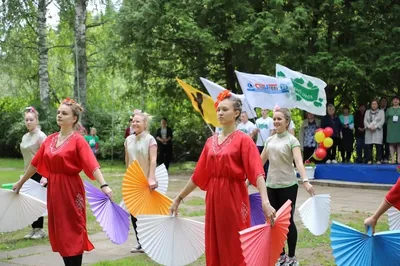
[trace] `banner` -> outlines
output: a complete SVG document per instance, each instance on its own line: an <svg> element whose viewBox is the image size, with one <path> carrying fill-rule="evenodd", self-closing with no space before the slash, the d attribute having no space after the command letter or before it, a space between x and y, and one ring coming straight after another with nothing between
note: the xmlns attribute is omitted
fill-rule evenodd
<svg viewBox="0 0 400 266"><path fill-rule="evenodd" d="M195 110L201 114L206 123L211 124L215 127L221 127L217 119L217 115L216 111L214 107L214 102L212 98L208 95L194 88L180 79L176 78L177 81L183 89L191 101L193 106Z"/></svg>
<svg viewBox="0 0 400 266"><path fill-rule="evenodd" d="M200 77L202 78L200 78L205 87L214 101L216 101L218 96L221 92L225 90L223 87L207 79ZM242 107L242 111L245 111L247 114L249 119L256 118L257 116L255 111L254 110L246 100L244 95L242 95L231 93L233 97L240 98L243 104Z"/></svg>
<svg viewBox="0 0 400 266"><path fill-rule="evenodd" d="M276 76L280 78L290 78L293 84L295 90L296 100L296 107L314 114L322 116L326 115L326 104L327 104L325 88L328 85L323 81L315 77L309 76L296 71L294 71L282 65L276 64Z"/></svg>
<svg viewBox="0 0 400 266"><path fill-rule="evenodd" d="M294 108L296 103L295 92L292 83L290 79L279 79L277 78L259 74L251 74L235 71L237 77L240 85L243 91L244 95L251 107L258 107L272 110L276 105L285 108Z"/></svg>

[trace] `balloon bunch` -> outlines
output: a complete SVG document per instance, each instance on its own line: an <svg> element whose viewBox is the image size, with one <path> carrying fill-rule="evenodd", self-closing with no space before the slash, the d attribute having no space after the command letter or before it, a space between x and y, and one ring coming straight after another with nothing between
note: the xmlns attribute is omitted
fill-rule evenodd
<svg viewBox="0 0 400 266"><path fill-rule="evenodd" d="M316 130L314 138L319 145L315 151L313 155L313 158L318 161L322 160L326 157L327 153L326 149L330 148L333 144L333 140L331 137L333 133L333 129L331 127L327 127L323 129L321 128Z"/></svg>

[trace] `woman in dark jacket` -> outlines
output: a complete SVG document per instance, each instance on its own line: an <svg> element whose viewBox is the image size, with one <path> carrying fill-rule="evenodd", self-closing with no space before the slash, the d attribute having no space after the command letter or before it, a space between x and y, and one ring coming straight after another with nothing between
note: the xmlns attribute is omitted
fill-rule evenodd
<svg viewBox="0 0 400 266"><path fill-rule="evenodd" d="M333 144L331 148L327 150L327 155L326 159L327 159L326 163L337 163L336 156L338 146L339 148L342 137L342 128L340 119L336 116L335 112L335 108L332 104L328 104L327 109L328 114L324 117L322 118L321 123L321 128L331 127L333 130L333 134L331 137L333 141Z"/></svg>
<svg viewBox="0 0 400 266"><path fill-rule="evenodd" d="M172 159L172 144L173 132L171 128L167 126L167 119L162 117L161 122L161 128L158 129L156 135L156 139L158 143L159 156L158 157L158 164L164 164L168 170L170 162Z"/></svg>

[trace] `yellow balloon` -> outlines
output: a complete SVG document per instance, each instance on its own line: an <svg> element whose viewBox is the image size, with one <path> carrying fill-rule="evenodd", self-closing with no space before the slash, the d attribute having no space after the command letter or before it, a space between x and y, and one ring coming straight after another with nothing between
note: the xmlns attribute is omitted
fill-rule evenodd
<svg viewBox="0 0 400 266"><path fill-rule="evenodd" d="M325 137L324 133L321 131L318 132L314 134L316 135L314 137L317 143L320 143L324 141Z"/></svg>
<svg viewBox="0 0 400 266"><path fill-rule="evenodd" d="M323 142L324 147L329 148L333 145L333 139L329 137L328 137L324 139Z"/></svg>

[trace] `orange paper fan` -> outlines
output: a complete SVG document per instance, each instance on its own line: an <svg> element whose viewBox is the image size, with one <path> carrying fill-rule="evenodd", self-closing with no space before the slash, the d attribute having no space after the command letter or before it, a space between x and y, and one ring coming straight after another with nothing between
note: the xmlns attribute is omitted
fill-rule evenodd
<svg viewBox="0 0 400 266"><path fill-rule="evenodd" d="M288 228L290 224L291 210L291 202L289 199L277 212L274 226L272 226L268 223L254 226L239 232L242 251L246 265L253 266L259 265L274 266L276 263L285 244L287 238Z"/></svg>
<svg viewBox="0 0 400 266"><path fill-rule="evenodd" d="M150 214L169 215L169 209L172 204L172 200L166 196L154 190L152 191L150 190L147 178L146 178L142 169L137 161L135 159L128 168L123 179L122 188L122 195L126 206L130 213L134 216L146 214Z"/></svg>

